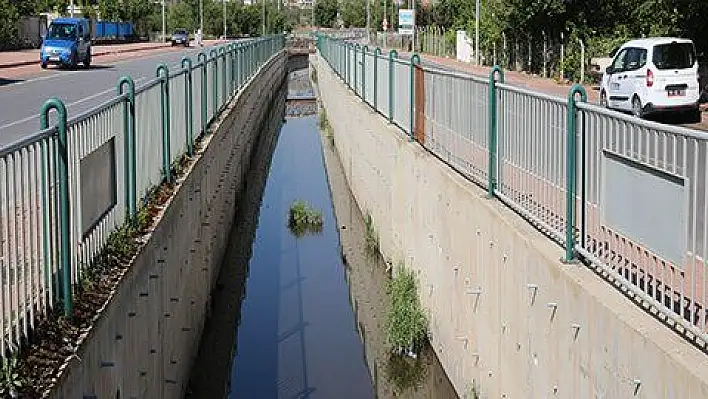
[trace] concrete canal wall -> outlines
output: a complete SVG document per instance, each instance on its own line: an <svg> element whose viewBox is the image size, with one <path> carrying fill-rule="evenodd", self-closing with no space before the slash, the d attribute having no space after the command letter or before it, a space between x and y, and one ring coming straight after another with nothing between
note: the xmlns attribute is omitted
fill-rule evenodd
<svg viewBox="0 0 708 399"><path fill-rule="evenodd" d="M232 223L237 195L244 184L254 148L261 134L277 134L262 128L274 98L287 77L287 55L281 52L264 65L223 114L214 132L205 142L188 174L179 181L174 195L159 217L159 222L91 331L75 359L69 365L52 396L56 398L182 398L188 382L190 370L198 349L200 335L210 307L210 298Z"/></svg>
<svg viewBox="0 0 708 399"><path fill-rule="evenodd" d="M380 237L380 247L385 258L396 266L401 261L418 273L421 303L429 311L431 342L459 395L471 399L473 389L479 398L708 398L708 356L643 311L584 266L561 264L562 250L517 215L497 201L486 199L486 193L433 156L394 127L349 91L322 58L312 57L312 66L316 68L322 103L334 132L334 141L349 184L359 206L365 214L370 213Z"/></svg>

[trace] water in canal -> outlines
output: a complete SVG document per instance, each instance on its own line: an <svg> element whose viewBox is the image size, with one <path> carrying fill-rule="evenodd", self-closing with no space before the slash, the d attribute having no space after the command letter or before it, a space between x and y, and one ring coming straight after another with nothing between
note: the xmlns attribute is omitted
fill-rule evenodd
<svg viewBox="0 0 708 399"><path fill-rule="evenodd" d="M365 229L362 215L352 197L330 140L319 134L317 115L309 115L312 104L297 103L288 107L284 115L301 115L287 118L281 128L277 123L271 132L264 131L252 164L248 182L240 197L230 241L214 295L211 315L205 326L187 397L200 398L385 398L393 397L428 398L457 398L455 392L432 351L427 347L417 360L391 355L384 332L384 322L389 300L386 292L387 268L379 256L371 256L365 249ZM322 228L309 234L294 235L288 225L289 208L300 199L322 214ZM300 96L310 87L307 70L290 74L289 91ZM282 105L275 111L274 120L282 120L284 111Z"/></svg>

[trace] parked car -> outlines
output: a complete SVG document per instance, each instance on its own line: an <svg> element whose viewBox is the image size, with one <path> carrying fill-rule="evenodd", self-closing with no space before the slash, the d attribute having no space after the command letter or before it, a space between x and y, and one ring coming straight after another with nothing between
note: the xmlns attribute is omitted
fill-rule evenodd
<svg viewBox="0 0 708 399"><path fill-rule="evenodd" d="M184 46L187 47L189 46L189 34L187 30L185 29L176 29L172 35L171 40L171 45L174 46L179 44Z"/></svg>
<svg viewBox="0 0 708 399"><path fill-rule="evenodd" d="M91 61L91 31L88 19L78 18L58 18L53 20L49 26L40 50L40 62L43 69L50 64L57 64L67 66L74 68L81 62L85 68L89 68Z"/></svg>
<svg viewBox="0 0 708 399"><path fill-rule="evenodd" d="M698 65L694 44L691 40L678 38L648 38L629 41L621 46L603 75L600 91L600 104L613 109L632 112L636 117L643 117L649 114L661 112L688 112L692 121L699 121L701 116L698 106L700 92L699 88Z"/></svg>

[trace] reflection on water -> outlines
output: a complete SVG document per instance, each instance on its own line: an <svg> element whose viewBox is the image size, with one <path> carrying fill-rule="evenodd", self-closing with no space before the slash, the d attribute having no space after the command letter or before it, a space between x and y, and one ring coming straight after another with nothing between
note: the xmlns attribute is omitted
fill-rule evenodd
<svg viewBox="0 0 708 399"><path fill-rule="evenodd" d="M387 291L387 284L390 279L386 264L379 253L372 254L367 244L366 224L362 213L355 201L347 184L340 161L336 154L332 141L322 137L323 151L340 235L341 255L346 264L346 274L350 295L350 301L355 313L357 328L365 348L365 355L377 396L381 398L401 397L406 398L459 398L431 347L426 345L417 359L397 355L392 352L386 340L385 321L390 301Z"/></svg>
<svg viewBox="0 0 708 399"><path fill-rule="evenodd" d="M394 357L386 344L384 322L388 303L386 266L380 257L366 254L364 219L352 198L329 142L323 146L317 127L317 116L287 119L280 132L261 145L261 156L250 172L245 194L237 203L238 209L230 241L214 294L212 314L203 334L199 355L192 373L189 398L389 398L393 396L415 398L457 398L431 348L426 347L418 359ZM289 223L289 208L299 199L322 214L322 224L308 234L292 234ZM307 74L290 75L300 85ZM285 112L283 105L273 119L279 122Z"/></svg>

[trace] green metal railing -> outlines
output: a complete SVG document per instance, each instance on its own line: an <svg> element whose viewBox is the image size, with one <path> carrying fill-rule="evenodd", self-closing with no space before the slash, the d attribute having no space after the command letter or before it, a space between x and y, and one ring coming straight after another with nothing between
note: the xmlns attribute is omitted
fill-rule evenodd
<svg viewBox="0 0 708 399"><path fill-rule="evenodd" d="M72 317L74 288L81 280L86 268L94 262L112 232L121 226L134 221L150 192L159 184L174 180L174 166L185 156L193 156L195 139L208 134L210 125L226 106L270 58L284 49L285 37L278 35L225 45L198 54L196 63L186 56L172 69L163 64L158 66L153 79L136 88L132 77L124 76L118 80L116 97L80 115L70 118L62 101L53 97L42 106L40 131L0 150L0 330L4 333L0 342L0 357L22 345L34 327L37 319L45 316L60 303L65 316ZM106 209L86 213L99 200L86 194L87 184L102 189L98 196L106 199ZM90 176L107 177L99 184L83 181ZM99 167L89 171L92 162Z"/></svg>
<svg viewBox="0 0 708 399"><path fill-rule="evenodd" d="M503 70L496 65L485 78L440 67L430 62L421 65L419 54L414 54L402 61L394 49L384 56L378 47L373 50L325 35L317 35L317 45L320 55L358 97L436 156L485 189L489 198L497 199L516 211L564 248L563 262L582 260L642 300L642 306L659 310L673 325L692 332L702 343L708 341L708 196L705 183L689 184L684 182L705 182L708 175L708 135L688 129L645 121L587 103L587 94L582 86L574 85L564 99L505 84ZM674 216L661 218L660 227L645 221L658 219L650 209L638 216L636 208L653 199L655 211L669 205ZM622 201L635 184L637 193L652 190L628 205ZM358 76L372 76L373 92L357 82ZM672 180L673 188L662 186ZM648 169L654 177L646 177Z"/></svg>

